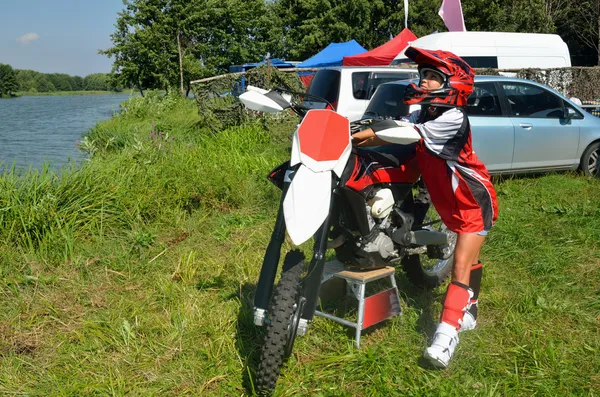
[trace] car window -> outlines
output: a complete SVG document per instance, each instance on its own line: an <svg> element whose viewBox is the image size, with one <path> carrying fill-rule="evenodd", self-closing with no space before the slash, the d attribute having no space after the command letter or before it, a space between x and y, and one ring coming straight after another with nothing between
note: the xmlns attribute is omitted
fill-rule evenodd
<svg viewBox="0 0 600 397"><path fill-rule="evenodd" d="M353 95L355 99L367 99L368 95L368 90L369 72L352 72L352 89Z"/></svg>
<svg viewBox="0 0 600 397"><path fill-rule="evenodd" d="M517 83L503 83L503 88L511 110L514 116L537 118L562 118L564 114L563 100L554 94L539 87L527 84Z"/></svg>
<svg viewBox="0 0 600 397"><path fill-rule="evenodd" d="M473 92L469 97L467 102L466 111L469 116L501 116L502 113L496 87L493 82L484 82L475 84Z"/></svg>

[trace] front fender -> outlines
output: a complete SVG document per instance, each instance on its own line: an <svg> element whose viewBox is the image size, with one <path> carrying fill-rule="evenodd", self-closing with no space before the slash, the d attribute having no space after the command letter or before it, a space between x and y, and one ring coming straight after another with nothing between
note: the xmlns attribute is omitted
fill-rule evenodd
<svg viewBox="0 0 600 397"><path fill-rule="evenodd" d="M292 241L295 245L299 245L303 243L313 236L328 216L330 208L330 203L332 196L332 175L331 171L319 172L314 172L304 165L300 165L294 176L285 196L283 204L284 215L287 231Z"/></svg>

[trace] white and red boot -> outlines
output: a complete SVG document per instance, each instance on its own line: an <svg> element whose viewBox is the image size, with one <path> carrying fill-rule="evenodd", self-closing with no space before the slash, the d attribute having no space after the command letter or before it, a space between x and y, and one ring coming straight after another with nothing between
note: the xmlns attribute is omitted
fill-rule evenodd
<svg viewBox="0 0 600 397"><path fill-rule="evenodd" d="M445 299L440 323L437 328L431 345L425 349L423 356L431 365L440 368L446 368L450 360L459 341L458 332L461 326L465 312L468 310L473 296L473 291L466 285L456 282L452 282L448 287Z"/></svg>

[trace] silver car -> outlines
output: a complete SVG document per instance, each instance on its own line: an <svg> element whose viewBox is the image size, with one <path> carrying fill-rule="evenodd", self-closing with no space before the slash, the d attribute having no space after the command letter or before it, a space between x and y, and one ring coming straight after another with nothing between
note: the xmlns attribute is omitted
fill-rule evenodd
<svg viewBox="0 0 600 397"><path fill-rule="evenodd" d="M476 76L474 92L469 98L466 109L472 128L474 149L491 173L503 173L540 172L554 170L568 170L580 168L587 175L600 176L600 118L594 116L547 86L528 80L498 76ZM363 118L384 117L400 118L408 112L408 107L402 104L402 99L407 82L390 82L380 86L373 96Z"/></svg>

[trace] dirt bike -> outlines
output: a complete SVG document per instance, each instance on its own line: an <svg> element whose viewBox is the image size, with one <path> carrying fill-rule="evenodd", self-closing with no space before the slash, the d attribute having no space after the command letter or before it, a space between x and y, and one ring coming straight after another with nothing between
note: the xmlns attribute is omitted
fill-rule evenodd
<svg viewBox="0 0 600 397"><path fill-rule="evenodd" d="M371 270L400 262L411 282L424 287L438 286L447 278L451 270L456 237L438 220L428 218L428 204L414 201L414 187L420 177L413 143L420 138L413 128L400 127L394 120L351 122L334 111L324 98L308 98L302 92L304 102L292 101L290 94L300 94L280 89L266 91L251 87L238 98L249 109L273 114L290 108L303 119L293 136L291 158L274 169L267 178L283 191L273 232L264 257L254 299L254 324L267 327L255 380L256 388L263 393L273 392L285 358L290 357L296 336L305 334L316 310L327 249L334 249L337 259L351 269ZM384 126L381 136L389 136L388 141L405 145L396 145L393 153L351 146L351 134L367 124ZM300 245L314 237L313 255L306 269L304 254L295 249L287 253L283 261L281 277L274 291L274 284L286 231L294 245ZM325 109L308 109L303 105L308 99L327 104Z"/></svg>

